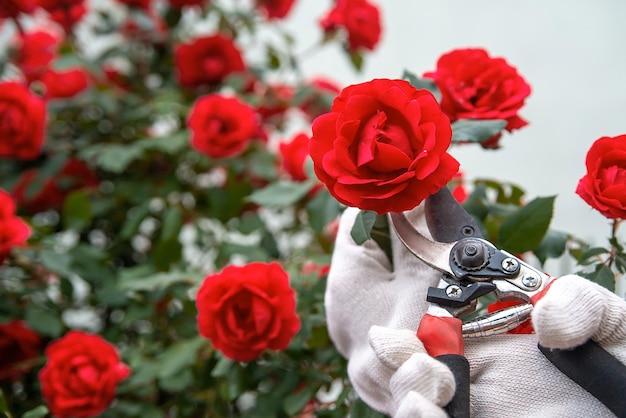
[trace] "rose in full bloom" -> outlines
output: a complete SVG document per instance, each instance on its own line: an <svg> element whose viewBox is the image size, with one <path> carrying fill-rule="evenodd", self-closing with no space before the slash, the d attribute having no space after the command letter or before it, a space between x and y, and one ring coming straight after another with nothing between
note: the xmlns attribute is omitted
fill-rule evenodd
<svg viewBox="0 0 626 418"><path fill-rule="evenodd" d="M20 159L32 159L38 156L44 140L44 131L46 116L46 108L44 100L33 94L26 86L17 82L8 81L0 83L0 157L12 157Z"/></svg>
<svg viewBox="0 0 626 418"><path fill-rule="evenodd" d="M73 67L65 70L56 70L50 69L43 73L40 80L45 86L45 95L46 99L51 99L70 98L86 90L89 84L89 77L86 71L80 67Z"/></svg>
<svg viewBox="0 0 626 418"><path fill-rule="evenodd" d="M15 215L16 209L15 202L12 196L0 188L0 264L2 264L9 256L13 247L20 246L24 244L30 235L30 226L19 217Z"/></svg>
<svg viewBox="0 0 626 418"><path fill-rule="evenodd" d="M121 360L115 347L98 335L75 330L69 332L61 338L49 344L45 349L46 363L39 373L42 394L51 413L59 418L72 417L88 417L97 415L106 409L114 398L118 383L126 378L131 371Z"/></svg>
<svg viewBox="0 0 626 418"><path fill-rule="evenodd" d="M507 121L506 130L510 131L521 128L528 123L517 114L531 92L531 87L513 66L508 64L505 59L492 57L483 49L479 48L456 49L439 57L435 71L425 73L424 77L432 79L441 92L441 107L453 123L458 119L498 119ZM480 144L486 148L498 148L499 134L494 137Z"/></svg>
<svg viewBox="0 0 626 418"><path fill-rule="evenodd" d="M43 73L48 69L55 58L63 38L53 31L46 28L41 28L32 31L19 34L16 40L17 49L16 50L14 61L29 82L40 78Z"/></svg>
<svg viewBox="0 0 626 418"><path fill-rule="evenodd" d="M313 132L309 147L316 175L327 187L331 195L346 205L374 211L381 214L412 209L428 196L444 186L458 170L460 164L446 152L451 142L451 128L449 120L442 111L434 96L429 91L417 89L404 80L376 79L368 82L347 86L335 99L330 112L315 119L312 126Z"/></svg>
<svg viewBox="0 0 626 418"><path fill-rule="evenodd" d="M29 371L33 366L28 362L34 359L38 356L41 345L41 339L38 334L26 326L24 322L19 320L13 320L9 322L0 324L0 381L7 380L14 380L18 378Z"/></svg>
<svg viewBox="0 0 626 418"><path fill-rule="evenodd" d="M244 65L242 54L231 38L221 34L196 38L187 43L180 44L175 47L174 58L179 81L182 85L193 87L204 85L212 85L222 82L224 78L232 73L244 71Z"/></svg>
<svg viewBox="0 0 626 418"><path fill-rule="evenodd" d="M380 13L379 8L366 0L338 0L335 5L320 21L320 25L325 33L332 32L342 29L347 32L347 46L350 51L356 51L362 48L370 50L374 49L380 40L382 29Z"/></svg>
<svg viewBox="0 0 626 418"><path fill-rule="evenodd" d="M232 157L242 152L250 141L258 136L259 129L255 109L234 97L228 97L217 94L211 94L200 98L195 102L188 117L187 124L192 132L191 141L192 146L201 152L213 158Z"/></svg>
<svg viewBox="0 0 626 418"><path fill-rule="evenodd" d="M21 209L31 213L40 212L47 210L60 210L66 197L70 192L81 189L94 189L99 183L99 179L91 168L85 162L71 157L53 177L44 179L40 187L32 193L30 187L37 178L38 172L35 168L24 171L20 176L13 189L12 192Z"/></svg>
<svg viewBox="0 0 626 418"><path fill-rule="evenodd" d="M301 323L295 312L296 303L294 290L290 287L288 276L280 264L274 262L270 263L255 262L242 266L228 266L219 273L206 277L198 292L196 304L198 311L198 326L200 334L209 339L215 348L231 359L239 361L253 361L266 349L279 350L285 349L299 329Z"/></svg>
<svg viewBox="0 0 626 418"><path fill-rule="evenodd" d="M594 142L588 151L586 157L586 173L579 181L575 192L593 208L609 219L626 219L626 134L613 137L601 137Z"/></svg>
<svg viewBox="0 0 626 418"><path fill-rule="evenodd" d="M305 171L305 162L309 155L308 150L308 146L310 138L306 133L298 133L288 142L284 141L279 144L279 151L281 158L281 169L285 172L295 181L305 181L308 177Z"/></svg>
<svg viewBox="0 0 626 418"><path fill-rule="evenodd" d="M256 5L259 10L266 16L270 19L280 19L284 18L288 15L291 10L295 0L256 0Z"/></svg>

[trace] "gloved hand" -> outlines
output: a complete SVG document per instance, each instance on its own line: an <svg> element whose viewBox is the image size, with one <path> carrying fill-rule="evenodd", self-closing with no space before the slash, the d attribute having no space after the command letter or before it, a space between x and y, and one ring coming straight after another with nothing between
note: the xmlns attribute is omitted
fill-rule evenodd
<svg viewBox="0 0 626 418"><path fill-rule="evenodd" d="M415 334L421 318L427 310L426 294L428 287L437 285L439 274L412 255L392 232L393 272L385 255L372 240L358 246L351 238L350 232L358 210L349 207L342 216L330 269L325 301L330 335L337 348L348 360L348 374L359 396L373 408L398 418L446 416L442 408L450 399L455 386L448 369L427 354ZM594 338L621 361L625 362L624 322L619 320L626 312L626 304L616 296L594 284L578 277L567 276L557 280L541 301L537 303L533 317L536 322L537 335L502 335L466 341L465 354L470 363L471 383L471 412L473 417L569 417L612 416L611 412L595 398L556 369L537 349L538 336L545 347L555 347L549 339L558 335L563 348L577 344L570 336L588 335ZM408 213L409 218L420 232L429 237L421 206ZM599 295L587 296L584 307L578 311L573 301L581 300L580 294ZM589 319L588 311L595 308L604 318L598 321ZM578 328L571 330L571 322L577 322ZM572 279L582 286L570 286Z"/></svg>

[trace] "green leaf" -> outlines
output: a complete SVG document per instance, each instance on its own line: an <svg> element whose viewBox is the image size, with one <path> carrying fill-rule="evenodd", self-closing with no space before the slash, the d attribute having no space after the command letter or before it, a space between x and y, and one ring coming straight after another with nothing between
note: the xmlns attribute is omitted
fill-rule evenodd
<svg viewBox="0 0 626 418"><path fill-rule="evenodd" d="M555 196L536 198L507 217L502 222L499 232L499 243L501 247L508 251L516 254L535 249L541 242L548 229L553 213L554 200Z"/></svg>
<svg viewBox="0 0 626 418"><path fill-rule="evenodd" d="M72 259L68 253L62 253L55 251L47 249L43 249L40 253L40 261L48 270L53 271L63 276L69 276L72 272L70 268L71 262L72 264Z"/></svg>
<svg viewBox="0 0 626 418"><path fill-rule="evenodd" d="M220 357L213 369L212 368L211 375L213 377L222 377L227 376L235 362L227 357L221 356Z"/></svg>
<svg viewBox="0 0 626 418"><path fill-rule="evenodd" d="M386 215L377 215L375 222L371 230L370 234L372 238L385 253L391 265L393 262L392 251L390 237L390 230L388 222L388 219Z"/></svg>
<svg viewBox="0 0 626 418"><path fill-rule="evenodd" d="M350 412L349 418L386 418L387 416L381 413L374 410L366 404L358 397L353 403Z"/></svg>
<svg viewBox="0 0 626 418"><path fill-rule="evenodd" d="M128 211L126 216L126 220L122 226L119 235L120 239L125 240L130 238L136 234L141 223L150 213L150 204L146 200L142 205L132 208Z"/></svg>
<svg viewBox="0 0 626 418"><path fill-rule="evenodd" d="M309 192L315 183L313 181L297 182L291 182L282 180L271 184L262 189L255 191L248 196L246 200L262 206L271 207L281 207L291 205L297 202Z"/></svg>
<svg viewBox="0 0 626 418"><path fill-rule="evenodd" d="M361 210L357 215L353 226L351 230L351 236L355 242L359 245L363 244L367 240L371 238L371 234L372 228L378 216L376 212L372 211L365 210Z"/></svg>
<svg viewBox="0 0 626 418"><path fill-rule="evenodd" d="M314 387L308 385L300 390L292 393L286 396L283 401L283 408L288 416L294 416L304 408L309 401L315 394Z"/></svg>
<svg viewBox="0 0 626 418"><path fill-rule="evenodd" d="M39 334L52 338L56 338L60 336L63 330L63 325L58 315L50 310L45 308L41 305L31 304L26 309L25 319L29 327Z"/></svg>
<svg viewBox="0 0 626 418"><path fill-rule="evenodd" d="M176 271L166 272L154 273L148 277L122 276L121 277L118 283L118 287L123 290L134 291L151 291L159 289L163 289L177 283L187 283L191 285L194 285L200 282L204 276L198 273L194 274L188 272Z"/></svg>
<svg viewBox="0 0 626 418"><path fill-rule="evenodd" d="M441 93L435 82L431 79L427 78L421 78L417 76L413 73L405 69L402 75L402 79L407 80L410 84L418 89L425 89L434 95L437 101L441 103Z"/></svg>
<svg viewBox="0 0 626 418"><path fill-rule="evenodd" d="M47 415L49 411L48 408L44 405L40 405L26 412L22 415L22 418L41 418Z"/></svg>
<svg viewBox="0 0 626 418"><path fill-rule="evenodd" d="M352 51L354 52L348 52L350 60L354 68L358 73L362 70L363 62L364 64L363 56L362 54Z"/></svg>
<svg viewBox="0 0 626 418"><path fill-rule="evenodd" d="M2 413L8 416L11 416L8 406L6 398L2 389L0 389L0 413Z"/></svg>
<svg viewBox="0 0 626 418"><path fill-rule="evenodd" d="M160 367L158 374L158 378L165 379L171 377L178 373L196 361L196 353L202 346L206 344L206 340L199 336L194 338L187 340L174 343L158 356Z"/></svg>
<svg viewBox="0 0 626 418"><path fill-rule="evenodd" d="M69 194L65 200L63 206L62 214L65 227L68 229L75 229L73 230L81 231L90 224L92 217L92 212L90 202L87 193L82 190L78 190Z"/></svg>
<svg viewBox="0 0 626 418"><path fill-rule="evenodd" d="M610 253L608 249L603 247L594 247L587 249L579 255L578 260L579 264L584 265L592 264L592 263L600 261L599 255L606 254Z"/></svg>
<svg viewBox="0 0 626 418"><path fill-rule="evenodd" d="M534 251L534 253L543 265L548 258L557 258L565 253L567 243L569 239L569 234L552 230L548 230L538 247Z"/></svg>
<svg viewBox="0 0 626 418"><path fill-rule="evenodd" d="M330 195L326 189L323 189L318 192L314 198L309 201L306 205L307 214L309 223L315 232L319 234L322 233L325 226L339 215L341 211L341 205Z"/></svg>
<svg viewBox="0 0 626 418"><path fill-rule="evenodd" d="M578 274L606 288L612 292L615 292L615 275L609 267L604 264L597 264L592 272L579 272Z"/></svg>
<svg viewBox="0 0 626 418"><path fill-rule="evenodd" d="M452 137L452 142L484 142L503 130L507 123L505 120L478 120L460 119L451 124L453 132Z"/></svg>
<svg viewBox="0 0 626 418"><path fill-rule="evenodd" d="M135 160L139 158L143 155L144 151L142 147L136 145L108 144L108 145L100 147L96 158L96 163L103 169L110 172L119 174L126 170L129 165Z"/></svg>

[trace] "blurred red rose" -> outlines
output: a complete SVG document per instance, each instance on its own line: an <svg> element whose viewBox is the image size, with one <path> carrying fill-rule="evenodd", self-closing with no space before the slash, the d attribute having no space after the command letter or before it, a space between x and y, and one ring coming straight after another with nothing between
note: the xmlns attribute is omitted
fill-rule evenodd
<svg viewBox="0 0 626 418"><path fill-rule="evenodd" d="M30 235L30 227L20 217L15 216L16 210L15 202L12 196L0 188L0 264L4 262L9 256L13 247L23 245Z"/></svg>
<svg viewBox="0 0 626 418"><path fill-rule="evenodd" d="M626 134L613 137L601 137L594 142L588 151L586 157L586 164L587 172L579 181L575 192L593 208L609 219L626 219Z"/></svg>
<svg viewBox="0 0 626 418"><path fill-rule="evenodd" d="M324 113L330 112L332 101L339 93L341 90L335 82L324 78L313 78L304 85L305 92L301 100L298 105L301 110L312 120Z"/></svg>
<svg viewBox="0 0 626 418"><path fill-rule="evenodd" d="M451 192L456 201L462 204L467 200L469 194L465 185L463 173L459 171L453 177L450 183L451 188Z"/></svg>
<svg viewBox="0 0 626 418"><path fill-rule="evenodd" d="M13 189L13 194L20 207L30 213L40 212L47 210L60 210L67 195L71 192L79 189L88 188L95 188L99 183L99 179L87 164L80 160L70 158L54 177L44 179L40 187L33 194L28 190L36 179L38 174L37 169L30 169L24 172L19 178Z"/></svg>
<svg viewBox="0 0 626 418"><path fill-rule="evenodd" d="M441 56L438 61L436 71L424 73L424 77L432 79L440 90L442 95L440 106L453 123L458 119L499 119L507 121L506 130L510 131L524 127L528 123L518 116L518 112L531 92L531 88L515 68L508 64L504 58L491 58L484 49L476 48L454 50ZM480 144L485 148L498 148L500 135L498 135Z"/></svg>
<svg viewBox="0 0 626 418"><path fill-rule="evenodd" d="M244 63L241 53L231 38L221 34L196 38L187 43L179 44L175 47L174 58L179 81L182 85L193 87L220 83L224 78L232 73L244 71Z"/></svg>
<svg viewBox="0 0 626 418"><path fill-rule="evenodd" d="M450 123L432 94L425 90L418 90L403 80L377 79L371 81L346 87L334 101L330 112L317 118L312 125L313 133L309 148L317 177L326 185L329 191L339 202L366 210L373 210L380 214L411 209L448 182L458 170L459 163L447 153L452 133Z"/></svg>
<svg viewBox="0 0 626 418"><path fill-rule="evenodd" d="M279 19L283 18L287 16L291 10L295 0L256 0L256 6L260 9L262 13L270 19Z"/></svg>
<svg viewBox="0 0 626 418"><path fill-rule="evenodd" d="M41 76L40 81L46 86L45 95L46 99L69 98L79 94L87 88L89 84L89 77L86 71L83 68L77 67L59 71L50 69Z"/></svg>
<svg viewBox="0 0 626 418"><path fill-rule="evenodd" d="M284 350L300 327L300 321L295 312L296 303L294 290L290 287L288 275L277 262L268 263L254 262L243 266L227 266L222 272L206 277L198 292L196 304L198 311L198 326L200 334L211 340L213 346L227 357L239 361L251 361L257 358L265 349Z"/></svg>
<svg viewBox="0 0 626 418"><path fill-rule="evenodd" d="M114 346L98 335L76 330L72 330L61 338L49 344L45 350L47 361L39 374L42 394L51 413L59 418L72 417L88 417L97 415L106 409L114 398L117 385L129 375L130 369L121 361L118 353Z"/></svg>
<svg viewBox="0 0 626 418"><path fill-rule="evenodd" d="M32 159L38 156L44 140L44 132L46 117L46 108L44 100L34 94L24 85L16 82L6 81L0 83L0 157L14 157L20 159Z"/></svg>
<svg viewBox="0 0 626 418"><path fill-rule="evenodd" d="M39 3L42 8L48 12L51 20L59 24L66 32L70 32L74 25L80 21L87 13L86 0L39 0Z"/></svg>
<svg viewBox="0 0 626 418"><path fill-rule="evenodd" d="M44 29L39 29L18 35L16 42L17 48L14 61L29 82L36 80L47 70L52 62L56 57L58 49L60 46L62 39L59 35L50 30Z"/></svg>
<svg viewBox="0 0 626 418"><path fill-rule="evenodd" d="M310 138L306 133L298 133L288 142L281 142L279 145L279 150L281 158L281 169L285 172L295 181L304 181L308 179L305 169L305 162L309 154L308 150L308 146Z"/></svg>
<svg viewBox="0 0 626 418"><path fill-rule="evenodd" d="M259 135L256 111L253 108L234 97L227 97L216 94L200 97L193 105L188 117L187 124L192 131L191 140L192 146L199 151L213 158L232 157L242 152L250 141Z"/></svg>
<svg viewBox="0 0 626 418"><path fill-rule="evenodd" d="M187 6L201 6L210 2L210 0L168 0L168 2L172 7L180 9Z"/></svg>
<svg viewBox="0 0 626 418"><path fill-rule="evenodd" d="M143 9L147 11L150 10L151 6L152 0L115 0L119 3L124 4L129 7L138 8Z"/></svg>
<svg viewBox="0 0 626 418"><path fill-rule="evenodd" d="M39 7L38 0L16 0L6 1L7 0L0 2L0 19L9 18L15 18L21 13L29 14L35 11Z"/></svg>
<svg viewBox="0 0 626 418"><path fill-rule="evenodd" d="M39 335L26 326L24 322L19 320L13 320L7 323L0 324L0 381L7 380L13 381L17 379L30 370L33 366L28 362L34 359L38 356L41 345L41 339Z"/></svg>
<svg viewBox="0 0 626 418"><path fill-rule="evenodd" d="M380 40L382 28L379 8L366 0L337 0L335 6L320 20L320 24L325 33L333 32L341 28L347 32L348 42L348 49L351 51L356 51L362 48L373 50Z"/></svg>

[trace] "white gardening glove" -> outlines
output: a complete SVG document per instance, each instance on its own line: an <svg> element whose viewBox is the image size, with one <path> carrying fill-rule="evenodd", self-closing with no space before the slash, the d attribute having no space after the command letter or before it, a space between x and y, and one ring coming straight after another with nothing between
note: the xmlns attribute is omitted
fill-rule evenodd
<svg viewBox="0 0 626 418"><path fill-rule="evenodd" d="M395 235L391 233L394 272L386 256L376 243L370 240L361 245L355 244L350 234L358 209L349 208L342 214L329 274L325 302L329 333L338 350L348 359L348 373L352 383L360 397L373 408L396 417L446 417L442 407L450 400L454 391L454 380L448 368L428 355L415 334L421 318L427 309L426 294L428 287L437 285L439 274L421 262L405 248ZM420 222L420 230L426 234L422 207L418 207L408 216Z"/></svg>
<svg viewBox="0 0 626 418"><path fill-rule="evenodd" d="M533 325L541 345L547 348L558 349L569 349L574 348L592 339L602 346L622 363L626 363L626 301L599 285L576 275L568 275L558 279L552 284L547 292L535 305L532 315Z"/></svg>
<svg viewBox="0 0 626 418"><path fill-rule="evenodd" d="M346 209L341 221L330 271L325 301L330 335L338 349L348 360L348 372L352 383L360 397L373 408L396 417L444 416L441 406L446 404L451 386L449 374L441 370L437 360L424 356L421 345L411 338L427 308L425 299L428 286L436 286L439 275L417 259L391 234L395 270L391 271L385 254L371 241L357 246L349 235L358 210ZM471 385L471 417L538 417L609 417L614 416L604 405L554 367L537 348L537 335L505 335L465 340L465 354L470 363ZM600 325L591 335L610 352L624 363L624 336L615 331L597 333L606 327ZM623 307L600 289L609 302L601 304L617 314L601 313L606 318L614 318L608 323L616 325L618 318L624 315ZM565 303L547 315L545 323L551 324L550 315L572 320L577 306ZM549 290L537 306L535 315L542 315L542 306L554 306L549 295L561 300L558 287ZM415 227L427 236L423 212L419 206L410 215ZM588 312L581 309L578 315L588 319ZM601 306L595 302L590 306Z"/></svg>

